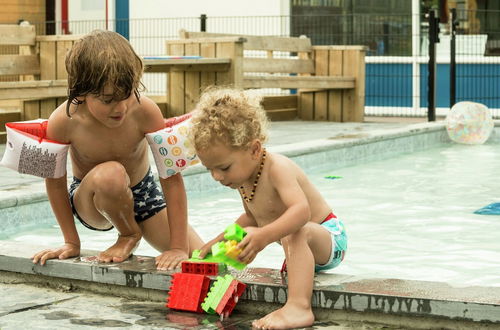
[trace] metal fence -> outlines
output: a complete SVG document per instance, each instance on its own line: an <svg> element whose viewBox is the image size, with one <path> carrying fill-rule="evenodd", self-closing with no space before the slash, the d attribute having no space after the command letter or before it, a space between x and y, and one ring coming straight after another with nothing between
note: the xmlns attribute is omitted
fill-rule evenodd
<svg viewBox="0 0 500 330"><path fill-rule="evenodd" d="M364 45L368 48L366 60L366 115L403 116L427 116L428 36L428 24L425 15L416 16L412 15L349 14L345 15L230 17L195 17L152 19L132 19L128 21L67 21L71 34L84 34L96 29L114 29L126 24L130 42L139 54L144 56L165 55L165 40L178 38L178 30L199 31L203 28L210 32L282 36L294 36L307 35L315 45ZM485 21L487 16L491 22L494 13L459 11L456 41L457 69L456 101L467 100L484 103L492 110L495 117L500 118L500 93L498 93L500 76L500 33L486 23L478 28L473 25ZM444 115L449 108L450 78L450 24L441 24L440 41L437 45L437 97L436 101L437 115ZM161 74L146 74L144 80L149 92L155 94L165 94L166 78ZM61 22L34 22L38 31L51 31L61 34Z"/></svg>

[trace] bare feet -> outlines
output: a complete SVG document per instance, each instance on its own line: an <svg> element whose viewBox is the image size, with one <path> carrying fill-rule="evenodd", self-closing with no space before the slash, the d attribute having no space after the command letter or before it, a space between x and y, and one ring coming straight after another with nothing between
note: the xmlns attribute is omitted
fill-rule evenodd
<svg viewBox="0 0 500 330"><path fill-rule="evenodd" d="M295 328L311 326L314 321L314 315L311 309L307 308L288 302L283 307L269 314L258 320L253 321L252 326L261 329L280 329Z"/></svg>
<svg viewBox="0 0 500 330"><path fill-rule="evenodd" d="M138 246L142 236L140 233L126 236L119 235L117 240L115 244L106 250L100 253L98 257L99 262L109 263L112 262L122 262L128 258L135 250Z"/></svg>

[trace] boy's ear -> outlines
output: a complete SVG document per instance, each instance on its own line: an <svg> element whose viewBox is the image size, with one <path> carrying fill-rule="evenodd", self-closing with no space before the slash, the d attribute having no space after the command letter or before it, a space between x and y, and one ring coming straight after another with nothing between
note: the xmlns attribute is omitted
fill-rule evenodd
<svg viewBox="0 0 500 330"><path fill-rule="evenodd" d="M258 159L260 155L260 153L262 149L262 144L260 140L256 139L255 139L251 142L250 146L251 154L252 154L252 158Z"/></svg>

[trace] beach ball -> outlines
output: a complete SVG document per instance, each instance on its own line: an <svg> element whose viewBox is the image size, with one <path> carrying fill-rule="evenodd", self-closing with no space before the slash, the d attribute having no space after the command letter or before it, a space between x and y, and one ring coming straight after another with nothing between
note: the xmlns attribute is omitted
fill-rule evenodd
<svg viewBox="0 0 500 330"><path fill-rule="evenodd" d="M488 139L492 132L494 125L490 111L485 105L479 103L464 101L455 104L450 110L446 117L446 126L448 134L451 140L458 143L467 144L482 144Z"/></svg>

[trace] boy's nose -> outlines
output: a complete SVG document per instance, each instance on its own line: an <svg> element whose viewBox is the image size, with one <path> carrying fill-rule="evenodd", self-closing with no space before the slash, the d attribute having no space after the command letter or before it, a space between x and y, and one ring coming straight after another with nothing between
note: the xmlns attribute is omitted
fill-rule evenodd
<svg viewBox="0 0 500 330"><path fill-rule="evenodd" d="M123 101L119 101L114 108L115 111L122 112L126 110L127 108L126 100L121 100Z"/></svg>

